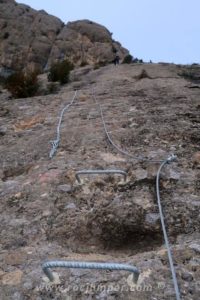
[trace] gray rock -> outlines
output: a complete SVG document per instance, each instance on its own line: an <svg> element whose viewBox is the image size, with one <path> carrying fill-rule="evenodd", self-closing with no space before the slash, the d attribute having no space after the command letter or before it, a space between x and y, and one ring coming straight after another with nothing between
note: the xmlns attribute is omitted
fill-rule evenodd
<svg viewBox="0 0 200 300"><path fill-rule="evenodd" d="M23 287L27 290L31 290L33 287L33 283L30 281L26 282L23 284Z"/></svg>
<svg viewBox="0 0 200 300"><path fill-rule="evenodd" d="M193 280L193 277L191 273L186 272L182 274L181 278L186 281L190 281L189 282Z"/></svg>
<svg viewBox="0 0 200 300"><path fill-rule="evenodd" d="M114 198L111 203L113 204L111 205L121 205L119 204L123 201L120 196L118 196L114 197ZM106 203L107 205L107 202Z"/></svg>
<svg viewBox="0 0 200 300"><path fill-rule="evenodd" d="M2 169L0 169L0 179L2 180L4 177L4 173ZM0 182L1 182L1 181L0 180Z"/></svg>
<svg viewBox="0 0 200 300"><path fill-rule="evenodd" d="M0 126L0 136L4 136L6 134L7 128L6 126Z"/></svg>
<svg viewBox="0 0 200 300"><path fill-rule="evenodd" d="M58 187L58 191L63 192L70 193L72 190L72 186L67 184L63 184L65 185L59 185Z"/></svg>
<svg viewBox="0 0 200 300"><path fill-rule="evenodd" d="M14 180L7 180L4 184L6 188L12 188L18 186L19 182Z"/></svg>
<svg viewBox="0 0 200 300"><path fill-rule="evenodd" d="M194 243L192 244L190 244L189 247L190 248L195 251L195 252L200 253L200 244Z"/></svg>
<svg viewBox="0 0 200 300"><path fill-rule="evenodd" d="M68 208L68 210L71 209L76 209L76 205L74 203L70 203L65 206L66 211Z"/></svg>
<svg viewBox="0 0 200 300"><path fill-rule="evenodd" d="M7 181L2 183L0 187L0 194L3 195L1 196L6 195L14 191L16 192L20 190L19 182L14 180L9 180Z"/></svg>
<svg viewBox="0 0 200 300"><path fill-rule="evenodd" d="M96 299L103 300L107 299L108 295L106 291L102 291L97 297L96 295Z"/></svg>
<svg viewBox="0 0 200 300"><path fill-rule="evenodd" d="M158 213L148 213L145 217L145 222L150 224L151 225L156 225L159 221L160 223L160 217Z"/></svg>
<svg viewBox="0 0 200 300"><path fill-rule="evenodd" d="M142 169L138 169L134 172L137 180L141 180L146 179L148 174L146 170Z"/></svg>
<svg viewBox="0 0 200 300"><path fill-rule="evenodd" d="M22 299L22 294L18 292L15 292L12 296L11 300L12 299L14 300L18 300Z"/></svg>
<svg viewBox="0 0 200 300"><path fill-rule="evenodd" d="M170 179L179 180L180 178L180 173L179 173L176 171L172 169L169 170L169 175Z"/></svg>

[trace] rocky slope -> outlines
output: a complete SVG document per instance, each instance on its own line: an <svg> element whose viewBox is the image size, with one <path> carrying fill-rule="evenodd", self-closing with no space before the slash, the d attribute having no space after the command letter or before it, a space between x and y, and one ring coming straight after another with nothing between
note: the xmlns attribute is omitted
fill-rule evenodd
<svg viewBox="0 0 200 300"><path fill-rule="evenodd" d="M122 59L129 52L121 46L120 43L116 42L112 39L112 35L105 27L88 20L83 20L69 23L65 25L62 21L55 17L47 14L45 11L37 11L26 5L17 3L13 0L0 0L0 70L2 75L6 74L13 70L20 70L27 67L31 69L37 68L43 70L49 66L54 61L67 58L76 65L87 64L94 64L108 62L112 61L114 57L116 49Z"/></svg>
<svg viewBox="0 0 200 300"><path fill-rule="evenodd" d="M9 96L4 90L0 95L0 151L1 155L0 186L0 262L1 299L35 299L39 300L54 299L136 299L140 300L175 299L174 290L166 251L160 224L155 189L155 177L160 163L150 161L166 159L171 152L178 156L178 161L164 167L161 180L161 199L182 299L189 300L199 299L200 287L200 237L199 233L200 217L199 179L200 173L199 113L200 105L199 100L200 86L198 82L193 83L180 76L180 67L175 65L133 64L116 67L112 65L95 70L84 68L75 70L70 84L63 86L58 94L24 99L9 100ZM139 285L135 286L129 273L122 271L71 270L55 269L55 275L61 281L50 284L43 273L41 267L41 262L52 259L92 261L127 263L137 266L140 272ZM69 111L65 113L61 129L61 141L57 154L52 160L48 158L51 145L48 143L55 138L58 115L65 104L71 101L75 89L78 89L77 99ZM127 183L122 183L120 176L82 176L83 184L79 185L75 178L75 172L84 169L103 169L120 168L128 173ZM116 144L136 157L142 155L150 160L145 162L134 160L120 154L108 143L102 124L99 109L92 96L94 90L103 110L107 128Z"/></svg>

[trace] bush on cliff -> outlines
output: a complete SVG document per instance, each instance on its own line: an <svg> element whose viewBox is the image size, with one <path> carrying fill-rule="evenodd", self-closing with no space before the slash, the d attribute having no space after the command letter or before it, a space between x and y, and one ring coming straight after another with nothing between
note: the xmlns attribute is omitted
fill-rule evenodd
<svg viewBox="0 0 200 300"><path fill-rule="evenodd" d="M70 71L73 70L74 67L72 63L71 63L67 60L63 60L63 61L52 64L52 65L49 72L48 76L48 80L52 82L60 81L60 84L64 84L69 82L69 79Z"/></svg>
<svg viewBox="0 0 200 300"><path fill-rule="evenodd" d="M23 72L18 72L11 75L5 80L5 84L4 85L11 93L14 98L25 98L34 96L37 94L39 87L38 79L37 78L38 73L36 72L31 72L27 73Z"/></svg>

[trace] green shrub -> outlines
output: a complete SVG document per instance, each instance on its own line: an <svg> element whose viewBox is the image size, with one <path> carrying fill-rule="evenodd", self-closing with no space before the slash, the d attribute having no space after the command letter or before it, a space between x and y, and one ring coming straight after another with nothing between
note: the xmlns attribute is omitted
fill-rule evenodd
<svg viewBox="0 0 200 300"><path fill-rule="evenodd" d="M133 77L137 80L140 80L145 78L152 79L149 75L145 69L142 69L139 75Z"/></svg>
<svg viewBox="0 0 200 300"><path fill-rule="evenodd" d="M0 75L0 85L4 85L6 80L4 76Z"/></svg>
<svg viewBox="0 0 200 300"><path fill-rule="evenodd" d="M69 79L70 71L73 70L74 67L72 63L71 63L67 60L63 60L62 62L58 62L53 64L52 65L49 72L48 76L48 80L52 82L60 81L60 84L64 84L69 82Z"/></svg>
<svg viewBox="0 0 200 300"><path fill-rule="evenodd" d="M94 65L93 69L95 70L105 66L109 64L109 62L105 61L101 60L103 61L100 61Z"/></svg>
<svg viewBox="0 0 200 300"><path fill-rule="evenodd" d="M86 60L83 60L80 65L80 67L83 67L89 64L88 63Z"/></svg>
<svg viewBox="0 0 200 300"><path fill-rule="evenodd" d="M36 95L39 88L39 86L37 78L38 73L36 72L31 72L26 74L23 72L19 72L11 75L5 80L5 84L4 85L11 93L14 98L22 98L31 97Z"/></svg>
<svg viewBox="0 0 200 300"><path fill-rule="evenodd" d="M100 60L102 61L98 61L100 62L98 63L100 67L104 67L104 66L108 65L108 62L104 60Z"/></svg>
<svg viewBox="0 0 200 300"><path fill-rule="evenodd" d="M47 94L53 94L57 92L58 90L58 85L54 82L50 82L47 86Z"/></svg>
<svg viewBox="0 0 200 300"><path fill-rule="evenodd" d="M93 66L93 70L96 70L100 68L99 64L96 64Z"/></svg>
<svg viewBox="0 0 200 300"><path fill-rule="evenodd" d="M192 82L200 82L200 70L193 68L195 69L191 68L190 68L183 70L178 73L178 75Z"/></svg>
<svg viewBox="0 0 200 300"><path fill-rule="evenodd" d="M132 62L135 63L143 63L143 60L142 59L134 58Z"/></svg>
<svg viewBox="0 0 200 300"><path fill-rule="evenodd" d="M129 64L132 63L133 59L133 56L129 54L125 56L123 62L121 63L125 64Z"/></svg>

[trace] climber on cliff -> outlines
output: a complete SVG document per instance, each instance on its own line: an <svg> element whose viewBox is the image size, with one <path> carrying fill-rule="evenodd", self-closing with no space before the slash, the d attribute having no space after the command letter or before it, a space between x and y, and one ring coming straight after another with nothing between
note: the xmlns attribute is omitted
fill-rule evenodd
<svg viewBox="0 0 200 300"><path fill-rule="evenodd" d="M113 63L116 65L120 64L119 63L120 58L118 54L116 54L115 59L114 57Z"/></svg>

